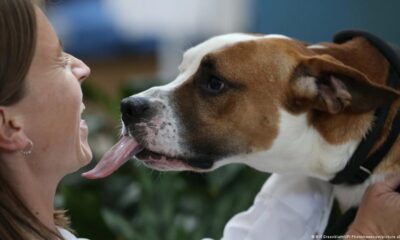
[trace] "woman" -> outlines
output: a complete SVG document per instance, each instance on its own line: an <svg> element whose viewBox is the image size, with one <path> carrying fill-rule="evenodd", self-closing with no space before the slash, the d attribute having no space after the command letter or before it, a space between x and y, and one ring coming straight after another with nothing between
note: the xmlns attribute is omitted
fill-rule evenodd
<svg viewBox="0 0 400 240"><path fill-rule="evenodd" d="M57 185L64 176L75 171L88 163L93 158L87 140L88 128L80 116L83 110L81 84L90 74L90 69L81 61L63 52L57 37L43 13L28 0L0 0L0 239L4 240L47 239L77 239L66 230L67 224L62 213L54 211L53 204ZM399 228L397 219L400 209L400 197L393 191L400 183L399 179L388 185L380 184L367 193L355 222L349 232L360 235L381 233L394 234ZM381 209L377 214L368 210L379 205ZM386 222L381 219L393 219ZM276 240L276 235L270 237Z"/></svg>
<svg viewBox="0 0 400 240"><path fill-rule="evenodd" d="M83 62L63 52L60 42L44 14L28 0L0 0L0 7L0 162L0 240L31 239L74 239L65 229L66 225L63 214L55 211L53 206L57 185L64 176L77 170L90 162L92 155L87 139L88 130L86 124L80 117L84 108L80 84L89 76L90 70Z"/></svg>

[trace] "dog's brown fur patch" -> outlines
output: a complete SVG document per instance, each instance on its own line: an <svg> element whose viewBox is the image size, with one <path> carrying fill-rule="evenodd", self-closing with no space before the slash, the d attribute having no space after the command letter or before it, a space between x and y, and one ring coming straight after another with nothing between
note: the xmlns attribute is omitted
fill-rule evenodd
<svg viewBox="0 0 400 240"><path fill-rule="evenodd" d="M301 50L297 42L281 39L265 39L261 40L242 42L211 53L205 56L196 74L176 91L176 97L186 104L180 104L179 108L187 117L195 119L200 123L199 128L203 129L204 133L210 134L216 139L225 137L229 134L233 138L243 140L239 145L243 145L248 151L269 149L278 133L279 114L278 109L284 97L284 90L287 86L287 81L296 63L294 58L287 57L288 53ZM239 90L232 89L219 96L206 96L202 95L196 84L202 76L205 66L211 64L213 73L234 84L242 86ZM286 49L287 45L292 45L287 54L281 49ZM190 133L199 137L199 130ZM190 136L186 137L195 138Z"/></svg>
<svg viewBox="0 0 400 240"><path fill-rule="evenodd" d="M358 70L367 76L370 81L379 85L385 86L389 73L389 63L380 53L377 49L370 44L366 39L358 37L344 44L323 43L319 44L326 48L313 48L312 50L318 54L327 54L338 60L344 64ZM332 116L333 115L315 112L310 112L309 117L311 124L315 126L328 141L332 143L341 143L353 139L358 139L363 136L374 120L373 111L359 115L349 114L344 113ZM398 140L392 148L392 151L386 156L384 161L377 168L376 173L392 171L398 171L400 168L400 140ZM389 133L391 124L400 106L400 101L398 100L393 104L382 135L371 151L372 154L375 151L383 144Z"/></svg>
<svg viewBox="0 0 400 240"><path fill-rule="evenodd" d="M328 61L334 61L347 67L353 68L364 74L371 81L380 85L384 85L388 75L388 63L384 57L364 39L360 38L356 38L346 43L341 45L329 43L318 44L326 47L324 48L316 48L309 49L315 54L311 56L320 56ZM319 111L309 111L309 118L310 124L314 126L329 143L336 144L340 144L351 140L360 139L368 129L373 118L373 111L361 114L350 113L345 111L337 114L332 114ZM297 102L287 105L288 109L294 112L302 112L310 109L300 102L293 106ZM303 61L299 58L299 62Z"/></svg>

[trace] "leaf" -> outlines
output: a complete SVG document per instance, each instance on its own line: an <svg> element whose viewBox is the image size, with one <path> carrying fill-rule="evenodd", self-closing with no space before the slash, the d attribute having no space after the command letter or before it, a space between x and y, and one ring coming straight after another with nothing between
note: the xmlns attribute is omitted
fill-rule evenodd
<svg viewBox="0 0 400 240"><path fill-rule="evenodd" d="M119 239L138 239L133 227L132 226L130 222L128 222L126 218L116 212L106 208L102 210L102 214L107 224L113 231L115 233L119 236Z"/></svg>

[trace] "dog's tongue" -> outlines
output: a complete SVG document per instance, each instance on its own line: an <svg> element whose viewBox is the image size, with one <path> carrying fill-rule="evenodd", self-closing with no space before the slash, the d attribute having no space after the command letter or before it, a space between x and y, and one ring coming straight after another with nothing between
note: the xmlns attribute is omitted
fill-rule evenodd
<svg viewBox="0 0 400 240"><path fill-rule="evenodd" d="M124 136L109 150L105 153L94 169L82 174L83 177L90 179L94 179L103 178L109 176L128 160L139 152L143 149L137 142L134 138Z"/></svg>

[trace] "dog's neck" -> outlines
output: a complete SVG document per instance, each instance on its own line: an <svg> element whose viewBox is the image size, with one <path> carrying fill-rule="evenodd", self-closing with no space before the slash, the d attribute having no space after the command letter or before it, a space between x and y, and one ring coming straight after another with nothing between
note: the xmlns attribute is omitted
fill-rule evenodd
<svg viewBox="0 0 400 240"><path fill-rule="evenodd" d="M337 145L339 147L331 152L325 152L322 156L326 159L321 159L317 154L310 156L314 163L320 163L315 165L321 168L310 168L311 174L326 180L333 178L332 173L341 169L346 165L347 161L353 154L358 144L370 129L374 120L374 113L370 112L365 114L352 116L346 115L339 115L326 118L322 115L310 114L309 118L313 119L313 124L318 130L330 143L337 144L345 137L346 139L345 143ZM380 85L385 85L389 76L390 65L386 58L372 45L365 38L356 38L343 44L324 43L313 49L318 54L327 54L340 61L346 65L356 69L366 75L369 80ZM361 184L352 186L340 185L335 186L334 193L343 211L353 206L358 205L365 190L371 183L380 181L387 175L396 172L400 172L400 142L398 139L389 152L375 170L370 178ZM382 135L375 144L369 153L373 152L383 144L389 133L391 124L400 105L399 100L392 105L391 110L385 124L384 130ZM324 141L314 141L322 151L332 149L332 145L324 143Z"/></svg>

